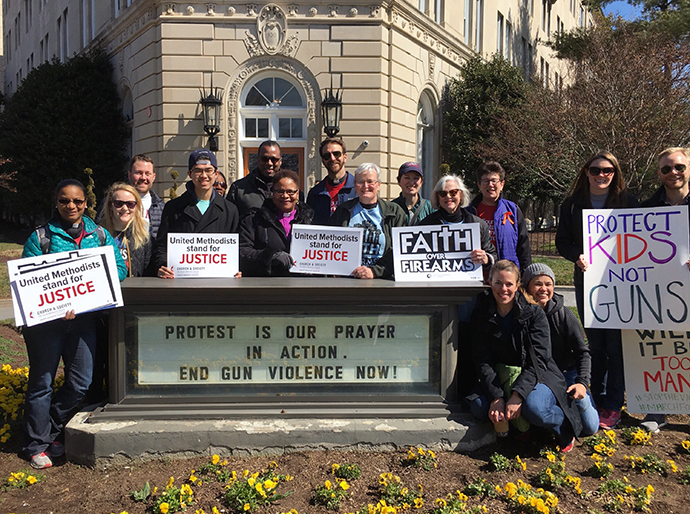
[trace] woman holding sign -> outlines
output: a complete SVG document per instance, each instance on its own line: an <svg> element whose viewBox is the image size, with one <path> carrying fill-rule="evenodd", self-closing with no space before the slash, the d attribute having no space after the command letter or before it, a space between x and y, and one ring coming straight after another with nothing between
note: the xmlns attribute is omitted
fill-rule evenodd
<svg viewBox="0 0 690 514"><path fill-rule="evenodd" d="M287 276L293 264L290 254L291 230L293 224L311 224L314 216L314 210L305 203L299 203L299 177L294 171L282 170L275 173L273 178L272 197L265 200L260 209L251 211L242 221L240 225L240 269L244 276Z"/></svg>
<svg viewBox="0 0 690 514"><path fill-rule="evenodd" d="M23 333L29 359L29 378L25 397L24 420L25 439L22 452L36 470L52 467L52 459L64 455L64 445L59 441L64 427L83 398L92 380L96 342L98 314L93 312L75 315L74 311L68 311L64 318L24 328ZM106 246L113 246L119 279L124 280L127 270L119 250L110 234L84 215L86 204L86 189L80 181L68 179L58 183L54 196L56 211L47 224L37 229L28 239L24 247L22 257L31 257L55 253ZM52 387L61 357L65 368L65 382L54 395Z"/></svg>
<svg viewBox="0 0 690 514"><path fill-rule="evenodd" d="M507 435L508 429L505 422L510 421L524 434L527 427L519 422L521 416L531 424L552 429L557 435L559 445L563 451L570 451L582 427L579 412L571 399L566 394L566 380L551 357L551 347L548 322L544 311L536 305L529 304L518 288L520 281L520 271L512 261L500 260L492 267L489 276L491 290L480 293L472 317L472 357L480 379L482 394L472 401L471 408L474 415L481 419L488 418L495 424L498 434Z"/></svg>
<svg viewBox="0 0 690 514"><path fill-rule="evenodd" d="M136 189L128 184L121 182L112 185L107 192L105 202L105 215L102 224L113 236L128 269L128 276L137 277L143 276L149 265L152 253L152 242L149 236L148 225L141 214L142 210L141 199Z"/></svg>
<svg viewBox="0 0 690 514"><path fill-rule="evenodd" d="M559 254L574 263L574 281L577 306L580 318L584 323L584 283L583 274L587 269L589 264L583 252L583 236L582 213L584 209L605 209L635 207L639 205L637 199L626 191L624 179L618 160L610 152L600 152L589 159L580 169L569 195L560 207L560 217L555 241ZM592 359L592 377L591 390L600 412L600 427L606 429L615 428L620 422L625 390L621 335L620 330L585 328Z"/></svg>

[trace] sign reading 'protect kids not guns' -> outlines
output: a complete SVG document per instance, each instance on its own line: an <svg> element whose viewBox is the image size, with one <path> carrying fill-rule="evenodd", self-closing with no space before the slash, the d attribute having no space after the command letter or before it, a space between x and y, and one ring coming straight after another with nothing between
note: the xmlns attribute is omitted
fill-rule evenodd
<svg viewBox="0 0 690 514"><path fill-rule="evenodd" d="M669 329L690 325L690 272L686 265L689 254L689 234L687 205L649 209L595 209L583 211L583 254L589 266L584 275L585 328L629 329Z"/></svg>

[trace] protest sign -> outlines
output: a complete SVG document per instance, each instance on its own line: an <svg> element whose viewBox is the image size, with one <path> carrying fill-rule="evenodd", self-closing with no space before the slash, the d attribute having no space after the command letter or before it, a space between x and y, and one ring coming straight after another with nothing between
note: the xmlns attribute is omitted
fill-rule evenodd
<svg viewBox="0 0 690 514"><path fill-rule="evenodd" d="M430 281L459 281L474 285L482 284L483 278L482 266L471 261L470 254L473 249L481 247L480 238L480 225L476 223L457 224L430 226L398 227L392 228L395 281L425 282Z"/></svg>
<svg viewBox="0 0 690 514"><path fill-rule="evenodd" d="M686 265L689 254L689 235L687 206L646 209L595 209L583 211L583 253L588 266L584 276L585 327L589 328L626 329L669 329L690 324L690 272Z"/></svg>
<svg viewBox="0 0 690 514"><path fill-rule="evenodd" d="M76 314L115 307L123 305L116 262L112 246L76 250L7 261L16 325L32 326L63 317L67 311L74 310Z"/></svg>
<svg viewBox="0 0 690 514"><path fill-rule="evenodd" d="M359 228L314 226L295 224L291 231L291 249L290 254L296 264L289 270L294 273L302 273L336 275L350 275L354 269L361 265L362 247L362 236L363 230Z"/></svg>
<svg viewBox="0 0 690 514"><path fill-rule="evenodd" d="M690 333L687 329L661 330L623 330L622 335L627 403L628 411L636 413L679 414L690 414Z"/></svg>
<svg viewBox="0 0 690 514"><path fill-rule="evenodd" d="M239 234L219 234L205 233L201 234L189 233L168 233L167 265L175 272L175 278L233 278L239 270Z"/></svg>

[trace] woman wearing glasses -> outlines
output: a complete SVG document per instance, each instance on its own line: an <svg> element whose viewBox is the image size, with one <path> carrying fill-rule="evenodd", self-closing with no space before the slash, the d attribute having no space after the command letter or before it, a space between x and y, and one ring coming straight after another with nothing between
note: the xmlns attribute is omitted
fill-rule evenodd
<svg viewBox="0 0 690 514"><path fill-rule="evenodd" d="M560 208L560 217L555 241L559 254L574 263L574 280L577 307L581 318L584 322L584 312L583 273L587 270L588 262L583 252L583 238L582 215L583 209L599 209L635 207L639 205L637 199L626 191L623 175L617 158L608 152L600 152L593 156L582 166L570 191ZM592 359L592 377L591 390L600 413L600 427L607 429L617 427L621 418L621 409L624 403L624 384L622 346L620 330L585 328Z"/></svg>
<svg viewBox="0 0 690 514"><path fill-rule="evenodd" d="M293 224L311 224L315 213L307 204L298 202L299 194L299 177L294 171L282 170L275 173L273 178L272 197L265 200L261 208L250 212L240 223L240 266L243 276L287 276L293 263L290 253L291 231Z"/></svg>
<svg viewBox="0 0 690 514"><path fill-rule="evenodd" d="M105 204L105 217L101 223L112 235L127 266L128 276L137 277L144 276L151 258L151 241L149 237L148 225L141 214L142 210L141 199L136 189L128 184L119 182L110 187L106 195Z"/></svg>
<svg viewBox="0 0 690 514"><path fill-rule="evenodd" d="M92 380L95 355L98 313L92 312L75 315L74 311L68 311L64 318L25 328L23 332L30 365L28 384L25 396L24 421L25 439L22 453L36 469L50 468L53 464L52 459L64 455L64 447L61 441L63 428L83 398ZM105 246L113 246L119 279L124 280L127 270L118 248L110 234L84 215L86 204L86 188L77 180L68 179L58 183L54 196L56 212L49 222L32 233L25 244L22 257L28 257ZM61 357L65 368L65 381L61 388L53 395L53 384Z"/></svg>
<svg viewBox="0 0 690 514"><path fill-rule="evenodd" d="M202 149L192 152L188 160L188 173L190 180L185 184L186 190L181 196L170 201L165 205L155 247L155 258L158 278L171 279L175 278L174 271L167 266L167 245L168 233L214 233L218 234L237 233L239 221L238 208L228 200L222 197L213 188L217 175L217 160L215 154L208 150Z"/></svg>
<svg viewBox="0 0 690 514"><path fill-rule="evenodd" d="M432 206L437 210L420 221L418 225L432 225L462 223L479 223L481 247L473 249L470 256L474 264L482 264L486 277L491 266L497 259L496 249L492 243L487 223L465 209L470 203L470 193L460 177L450 174L442 177L433 188L431 195Z"/></svg>
<svg viewBox="0 0 690 514"><path fill-rule="evenodd" d="M379 198L381 169L374 163L363 163L355 170L354 177L355 190L357 197L340 204L328 221L330 226L359 227L364 229L363 237L364 241L362 253L362 265L353 270L352 277L364 279L382 278L392 276L393 272L392 266L387 264L388 259L381 258L392 249L392 228L406 226L406 214L400 206L392 202L385 201Z"/></svg>

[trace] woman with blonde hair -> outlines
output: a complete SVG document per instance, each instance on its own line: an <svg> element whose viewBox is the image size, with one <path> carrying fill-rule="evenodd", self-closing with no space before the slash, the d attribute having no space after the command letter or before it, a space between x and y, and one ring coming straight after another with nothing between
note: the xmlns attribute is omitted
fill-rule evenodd
<svg viewBox="0 0 690 514"><path fill-rule="evenodd" d="M137 277L144 276L147 272L152 252L152 244L149 236L148 225L142 215L142 200L134 186L120 182L112 185L107 192L105 202L105 216L101 223L112 235L127 266L128 276Z"/></svg>

